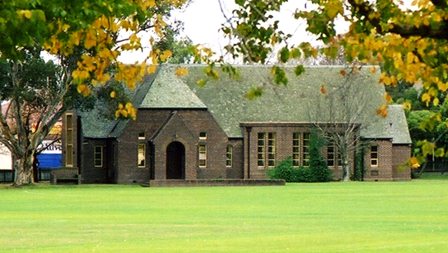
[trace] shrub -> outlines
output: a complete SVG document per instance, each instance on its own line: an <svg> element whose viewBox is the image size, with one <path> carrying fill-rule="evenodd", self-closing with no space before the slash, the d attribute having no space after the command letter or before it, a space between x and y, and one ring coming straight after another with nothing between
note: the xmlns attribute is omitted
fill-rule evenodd
<svg viewBox="0 0 448 253"><path fill-rule="evenodd" d="M297 182L316 182L314 173L310 167L299 167L299 168L295 170L297 170Z"/></svg>
<svg viewBox="0 0 448 253"><path fill-rule="evenodd" d="M297 182L297 172L295 168L293 166L293 162L291 157L288 157L288 158L282 161L276 166L272 169L269 169L267 172L268 177L272 179L283 179L287 182Z"/></svg>
<svg viewBox="0 0 448 253"><path fill-rule="evenodd" d="M292 158L288 156L288 158L282 161L274 168L267 171L267 176L271 179L282 179L288 182L323 182L319 179L324 178L328 179L331 177L326 177L327 174L319 174L320 172L319 170L317 171L310 167L294 167L292 162Z"/></svg>
<svg viewBox="0 0 448 253"><path fill-rule="evenodd" d="M310 136L310 143L309 150L310 158L309 167L301 167L297 168L293 166L293 162L291 156L282 161L276 166L274 168L267 171L267 176L272 179L283 179L287 182L326 182L332 180L331 170L329 170L325 160L322 155L321 151L324 146L324 141L317 131L313 130Z"/></svg>

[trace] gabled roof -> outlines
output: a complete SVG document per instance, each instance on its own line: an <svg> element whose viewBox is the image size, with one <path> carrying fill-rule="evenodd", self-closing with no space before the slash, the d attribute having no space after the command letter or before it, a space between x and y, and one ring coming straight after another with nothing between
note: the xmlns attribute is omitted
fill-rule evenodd
<svg viewBox="0 0 448 253"><path fill-rule="evenodd" d="M230 78L221 72L219 80L210 80L205 87L200 88L196 85L196 81L204 77L203 66L187 66L190 73L182 78L192 91L200 98L229 137L242 137L240 123L245 122L310 122L311 118L316 122L326 122L337 114L338 100L332 106L334 111L330 113L328 102L321 99L320 87L324 86L328 89L340 86L339 84L344 81L340 73L343 67L339 66L325 66L305 67L306 71L298 77L293 73L293 68L287 68L288 84L279 86L273 84L269 66L238 66L239 78ZM376 117L376 111L379 106L384 103L384 87L378 83L378 74L373 75L366 69L355 75L353 83L362 88L367 96L368 103L364 111L372 117ZM264 86L262 97L250 101L244 96L250 87ZM166 66L160 72L174 73L175 66ZM310 114L310 110L316 110L318 104L322 109L314 116ZM345 122L341 117L340 121Z"/></svg>
<svg viewBox="0 0 448 253"><path fill-rule="evenodd" d="M401 105L388 105L388 114L386 118L382 118L377 121L372 123L372 125L361 131L361 135L365 138L374 139L392 139L392 144L411 144L412 142L408 128L406 117L403 109Z"/></svg>
<svg viewBox="0 0 448 253"><path fill-rule="evenodd" d="M144 98L142 103L139 106L139 108L204 108L208 108L206 106L196 95L183 80L178 78L170 72L162 70L159 74Z"/></svg>
<svg viewBox="0 0 448 253"><path fill-rule="evenodd" d="M91 138L102 138L115 137L119 136L126 126L129 120L115 120L106 118L101 115L100 108L106 105L101 101L97 101L96 105L92 110L88 111L78 111L77 113L81 118L81 122L82 130L84 137ZM157 71L155 74L146 76L141 84L134 90L127 90L128 94L131 98L134 105L140 105L152 84L157 75Z"/></svg>
<svg viewBox="0 0 448 253"><path fill-rule="evenodd" d="M182 65L188 69L189 74L179 78L174 72L179 65L164 65L159 68L158 73L147 79L134 93L134 103L137 108L144 109L168 108L175 109L208 109L228 137L242 137L240 123L245 122L310 122L310 107L315 109L318 102L322 108L318 121L324 122L333 117L338 117L338 100L328 111L328 104L321 104L322 101L317 101L322 95L320 90L322 86L330 90L337 86L343 79L340 74L341 66L327 66L305 67L306 71L298 77L293 73L293 68L287 68L288 86L278 86L273 84L269 66L237 66L239 73L238 77L232 77L220 72L219 80L209 80L204 88L197 87L197 81L205 77L203 65ZM368 95L365 99L369 102L363 109L370 119L375 119L375 123L361 132L365 138L392 138L394 143L410 143L409 133L402 108L397 106L390 106L388 118L377 117L376 109L385 102L383 97L384 87L378 83L378 74L372 75L365 67L361 72L354 77L353 84L361 88ZM84 118L88 121L93 120L92 125L84 123L83 128L87 137L105 138L105 137L118 137L126 126L127 121L111 122L104 122L104 127L99 126L98 119ZM245 96L250 87L264 87L262 96L253 100L248 100Z"/></svg>

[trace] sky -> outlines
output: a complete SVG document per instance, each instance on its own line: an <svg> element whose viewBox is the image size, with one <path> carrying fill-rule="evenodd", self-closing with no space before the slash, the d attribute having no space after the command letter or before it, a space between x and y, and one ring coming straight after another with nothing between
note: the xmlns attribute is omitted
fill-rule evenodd
<svg viewBox="0 0 448 253"><path fill-rule="evenodd" d="M228 39L224 38L224 34L220 31L222 24L227 21L223 14L220 7L219 0L192 0L188 6L181 10L177 10L172 13L172 18L184 22L184 30L182 35L191 39L194 44L199 44L212 49L219 55L224 55L222 48L228 44ZM305 31L306 26L304 22L299 22L293 18L294 11L298 8L303 7L303 1L290 1L283 5L280 14L276 18L280 21L279 25L282 30L288 33L293 34L292 41L296 42L309 41L313 41ZM221 5L226 17L232 18L232 11L236 6L233 0L221 0ZM134 62L144 55L140 52L124 54L121 58L122 61L130 63Z"/></svg>
<svg viewBox="0 0 448 253"><path fill-rule="evenodd" d="M222 48L228 44L229 42L220 31L222 24L226 22L226 18L232 18L232 11L236 6L233 0L193 0L188 7L181 11L177 11L173 13L174 17L184 22L184 34L190 38L195 43L197 43L213 49L218 55L223 55ZM297 8L303 7L303 1L290 1L282 6L280 15L276 18L280 20L279 26L282 31L293 34L292 42L310 41L305 31L305 22L299 22L293 18L293 14ZM220 6L219 1L221 2L222 12Z"/></svg>

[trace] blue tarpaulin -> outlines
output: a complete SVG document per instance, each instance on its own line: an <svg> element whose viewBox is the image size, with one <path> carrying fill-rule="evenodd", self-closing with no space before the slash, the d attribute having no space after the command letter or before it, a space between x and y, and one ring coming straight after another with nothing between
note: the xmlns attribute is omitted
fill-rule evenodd
<svg viewBox="0 0 448 253"><path fill-rule="evenodd" d="M62 154L40 154L38 155L37 156L38 163L38 167L40 170L44 170L59 169L62 165Z"/></svg>

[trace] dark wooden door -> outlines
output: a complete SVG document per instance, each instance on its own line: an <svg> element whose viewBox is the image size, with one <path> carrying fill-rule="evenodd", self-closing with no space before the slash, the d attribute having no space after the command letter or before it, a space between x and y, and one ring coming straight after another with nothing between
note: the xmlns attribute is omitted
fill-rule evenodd
<svg viewBox="0 0 448 253"><path fill-rule="evenodd" d="M167 168L166 169L167 173L166 178L169 179L185 179L185 148L183 144L179 142L173 142L168 145L166 152L166 164Z"/></svg>

